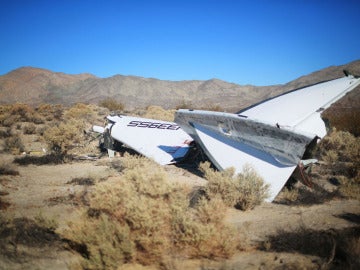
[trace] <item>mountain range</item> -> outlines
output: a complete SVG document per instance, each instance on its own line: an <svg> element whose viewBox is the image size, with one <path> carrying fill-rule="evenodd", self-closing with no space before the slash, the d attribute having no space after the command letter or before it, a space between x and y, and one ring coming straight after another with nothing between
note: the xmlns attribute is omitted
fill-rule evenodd
<svg viewBox="0 0 360 270"><path fill-rule="evenodd" d="M0 76L0 104L25 103L34 106L44 103L60 104L69 105L80 102L85 103L98 103L103 100L110 98L124 105L126 109L144 108L150 105L157 105L167 109L178 107L182 105L191 106L195 108L204 108L219 107L228 112L233 112L246 107L254 103L290 90L343 76L343 69L349 70L353 74L360 75L360 59L340 66L332 66L301 77L286 84L267 86L240 85L216 79L206 80L167 81L151 78L117 75L106 78L100 78L88 73L73 75L32 67L22 67ZM355 106L360 103L360 90L358 89L352 92L350 99Z"/></svg>

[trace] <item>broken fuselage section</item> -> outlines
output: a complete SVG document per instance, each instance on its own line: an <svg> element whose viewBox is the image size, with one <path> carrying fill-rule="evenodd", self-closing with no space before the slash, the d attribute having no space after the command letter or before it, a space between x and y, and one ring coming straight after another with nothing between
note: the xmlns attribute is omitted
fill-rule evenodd
<svg viewBox="0 0 360 270"><path fill-rule="evenodd" d="M192 145L193 139L179 127L176 123L158 120L120 115L110 115L106 117L107 121L105 128L98 126L93 126L93 131L103 134L103 142L104 148L108 149L110 157L121 146L123 145L153 160L162 165L171 164L175 163L185 158L190 150Z"/></svg>

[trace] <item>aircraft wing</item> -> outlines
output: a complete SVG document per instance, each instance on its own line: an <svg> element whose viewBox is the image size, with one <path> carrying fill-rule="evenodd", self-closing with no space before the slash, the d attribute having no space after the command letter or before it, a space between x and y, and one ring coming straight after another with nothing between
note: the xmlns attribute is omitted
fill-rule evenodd
<svg viewBox="0 0 360 270"><path fill-rule="evenodd" d="M154 160L161 165L172 164L185 157L190 148L189 144L194 140L187 134L175 123L157 120L136 117L124 116L108 116L107 118L110 122L106 127L113 139L122 143L143 155Z"/></svg>
<svg viewBox="0 0 360 270"><path fill-rule="evenodd" d="M263 122L266 122L272 125L278 125L282 127L288 128L296 132L302 132L315 134L321 138L327 134L325 124L321 118L321 113L333 103L339 99L359 85L359 79L350 75L337 79L294 90L252 106L239 112L240 115L253 119L257 119Z"/></svg>
<svg viewBox="0 0 360 270"><path fill-rule="evenodd" d="M302 158L308 146L318 139L326 135L326 127L320 116L321 112L337 100L360 84L360 80L350 76L295 90L255 105L243 110L236 114L193 110L178 110L175 115L175 122L197 142L217 168L221 170L233 166L237 172L241 172L245 164L251 165L270 186L270 202L274 199L286 182Z"/></svg>

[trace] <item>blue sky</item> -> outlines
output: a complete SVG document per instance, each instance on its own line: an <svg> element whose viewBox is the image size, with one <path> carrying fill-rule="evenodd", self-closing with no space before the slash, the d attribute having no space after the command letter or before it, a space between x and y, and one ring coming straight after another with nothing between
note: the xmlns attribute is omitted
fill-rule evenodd
<svg viewBox="0 0 360 270"><path fill-rule="evenodd" d="M42 0L0 0L0 76L22 66L33 66L71 74L90 73L100 77L108 77L118 74L157 78L164 80L204 80L215 78L240 84L267 85L285 83L304 75L332 65L341 65L360 59L360 1L354 0L272 0L255 1L209 0L177 0L171 1L149 0L89 1L65 0L60 1Z"/></svg>

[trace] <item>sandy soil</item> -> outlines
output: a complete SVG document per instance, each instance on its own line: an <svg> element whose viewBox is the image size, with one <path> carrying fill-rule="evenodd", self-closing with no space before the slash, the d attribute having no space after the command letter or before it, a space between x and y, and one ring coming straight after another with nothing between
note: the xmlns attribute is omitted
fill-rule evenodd
<svg viewBox="0 0 360 270"><path fill-rule="evenodd" d="M312 241L317 241L328 232L336 234L348 230L359 232L360 216L360 206L359 201L342 199L335 197L321 203L305 205L289 205L278 203L265 203L252 210L244 212L233 209L228 209L225 221L236 226L243 235L244 247L258 247L256 248L245 248L231 259L224 261L208 261L204 260L182 261L175 262L177 269L320 269L335 260L330 251L329 256L322 257L318 254L304 251L304 245L312 245ZM105 157L98 160L90 161L74 161L66 164L37 166L33 165L21 166L11 165L20 175L0 175L0 182L1 200L10 204L7 208L0 211L3 216L11 218L18 218L19 226L14 229L13 234L21 238L21 228L32 224L21 223L21 219L26 218L32 219L40 216L58 221L58 232L67 227L68 222L78 217L77 204L70 200L72 195L79 194L84 194L93 187L86 185L80 185L68 184L71 180L77 177L93 177L99 179L103 177L117 177L118 172L110 166L112 161ZM66 243L52 235L43 234L50 239L44 242L36 242L36 235L22 236L25 242L16 245L12 245L10 234L3 231L0 236L7 241L0 253L0 269L71 269L79 265L80 255L68 249ZM167 166L166 171L171 179L196 187L206 184L205 180L188 170L172 166ZM13 155L5 154L0 154L0 162L4 164L12 164ZM303 234L304 243L291 243L291 236ZM139 266L128 266L128 269L152 269ZM293 246L293 250L282 250L288 248ZM316 232L320 233L317 237L313 237Z"/></svg>

